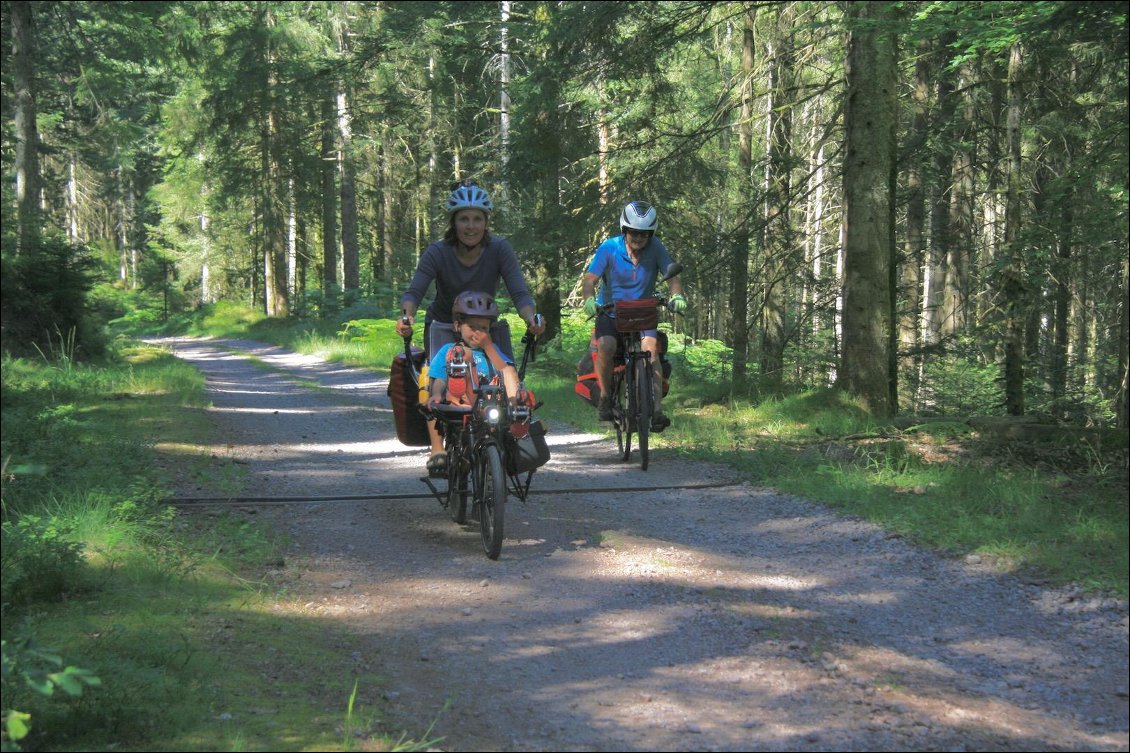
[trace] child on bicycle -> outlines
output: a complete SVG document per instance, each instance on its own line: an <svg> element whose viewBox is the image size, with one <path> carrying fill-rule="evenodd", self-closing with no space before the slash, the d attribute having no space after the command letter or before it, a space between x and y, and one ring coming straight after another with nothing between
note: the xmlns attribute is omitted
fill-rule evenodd
<svg viewBox="0 0 1130 753"><path fill-rule="evenodd" d="M600 307L614 302L653 297L657 279L674 263L666 247L654 234L658 224L656 209L647 202L633 201L625 206L620 217L621 235L608 238L597 249L583 277L584 312L590 317L596 316L594 339L596 343L593 359L600 391L599 421L611 421L613 417L610 390L617 331L612 316ZM670 419L661 411L662 391L662 375L657 330L646 330L641 333L642 347L651 353L651 362L656 372L654 408L650 430L654 432L661 432L670 425ZM688 304L682 293L681 280L676 276L669 280L671 309L677 312L685 310ZM596 297L596 283L602 279L599 304Z"/></svg>
<svg viewBox="0 0 1130 753"><path fill-rule="evenodd" d="M469 406L473 404L475 387L481 382L499 376L509 399L515 399L519 389L518 373L513 363L490 338L490 327L500 314L493 296L479 291L465 291L456 296L452 314L453 326L457 336L456 342L443 345L432 358L428 367L428 374L432 378L428 403L431 407L443 402L458 405ZM441 446L433 449L427 465L429 473L443 474L446 456Z"/></svg>

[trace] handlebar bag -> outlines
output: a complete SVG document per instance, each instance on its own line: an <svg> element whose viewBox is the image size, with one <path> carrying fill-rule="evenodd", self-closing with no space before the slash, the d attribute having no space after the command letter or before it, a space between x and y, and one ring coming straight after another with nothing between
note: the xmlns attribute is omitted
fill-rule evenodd
<svg viewBox="0 0 1130 753"><path fill-rule="evenodd" d="M615 302L615 324L618 332L634 332L657 328L659 320L658 299L652 298Z"/></svg>

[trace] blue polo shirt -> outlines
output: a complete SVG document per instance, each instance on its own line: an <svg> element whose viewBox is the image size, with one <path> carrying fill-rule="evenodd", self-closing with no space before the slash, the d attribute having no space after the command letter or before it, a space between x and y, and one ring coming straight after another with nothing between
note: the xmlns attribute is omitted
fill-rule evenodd
<svg viewBox="0 0 1130 753"><path fill-rule="evenodd" d="M621 300L634 300L653 296L658 278L674 262L662 241L653 235L641 254L638 265L633 262L622 234L605 240L597 249L586 271L602 278L601 290L598 294L598 302L603 305Z"/></svg>

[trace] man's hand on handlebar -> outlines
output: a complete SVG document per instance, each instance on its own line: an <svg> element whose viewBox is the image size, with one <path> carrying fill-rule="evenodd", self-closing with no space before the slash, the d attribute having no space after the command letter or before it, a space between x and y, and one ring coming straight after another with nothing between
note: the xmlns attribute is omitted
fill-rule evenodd
<svg viewBox="0 0 1130 753"><path fill-rule="evenodd" d="M680 293L676 293L668 300L668 308L675 313L681 313L686 310L688 303L684 296Z"/></svg>

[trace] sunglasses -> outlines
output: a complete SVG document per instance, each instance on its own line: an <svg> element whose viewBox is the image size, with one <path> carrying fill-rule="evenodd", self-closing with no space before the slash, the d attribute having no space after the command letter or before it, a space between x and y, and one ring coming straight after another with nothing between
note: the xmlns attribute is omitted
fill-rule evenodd
<svg viewBox="0 0 1130 753"><path fill-rule="evenodd" d="M639 238L649 238L653 234L649 231L644 231L633 229L629 229L626 231L626 235Z"/></svg>
<svg viewBox="0 0 1130 753"><path fill-rule="evenodd" d="M472 179L466 179L468 180L459 181L452 184L449 190L454 191L461 187L476 187L480 185L476 180Z"/></svg>

